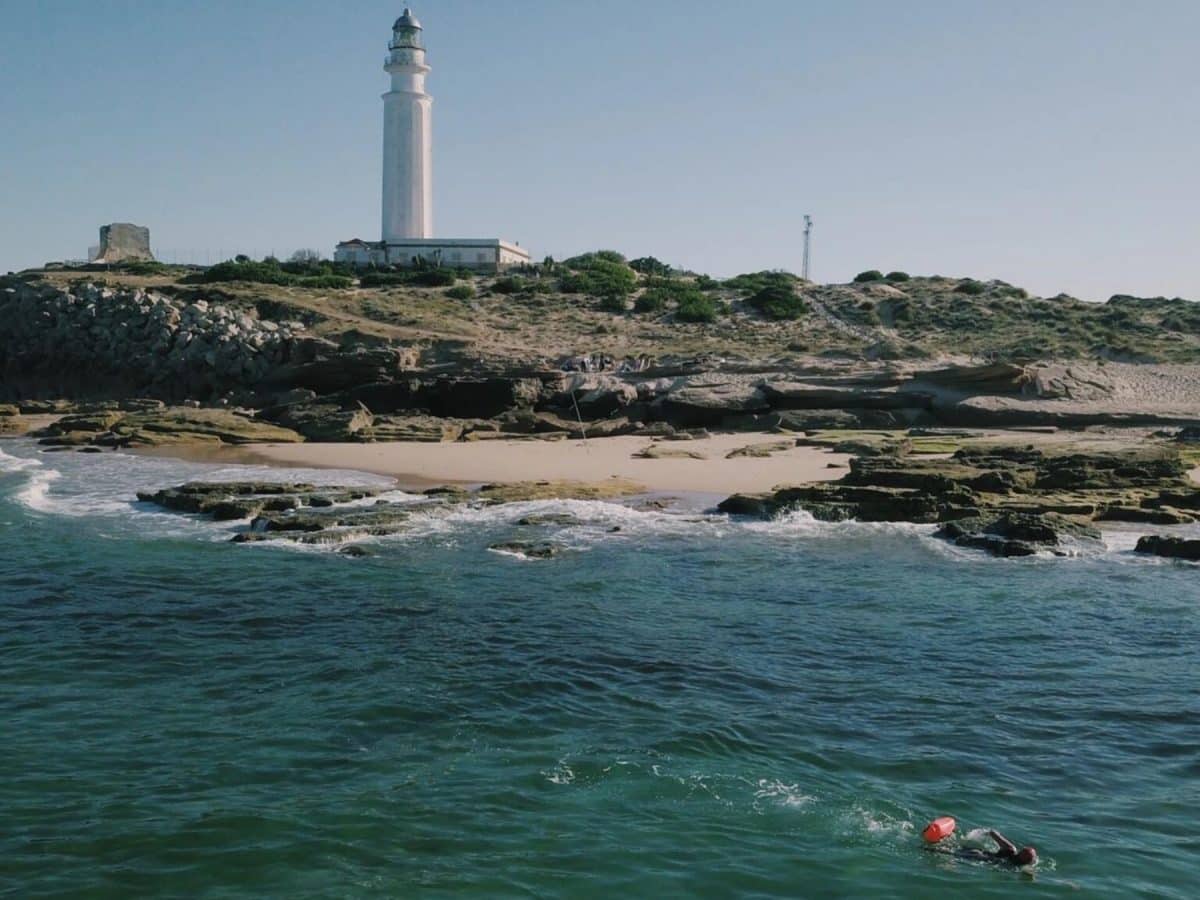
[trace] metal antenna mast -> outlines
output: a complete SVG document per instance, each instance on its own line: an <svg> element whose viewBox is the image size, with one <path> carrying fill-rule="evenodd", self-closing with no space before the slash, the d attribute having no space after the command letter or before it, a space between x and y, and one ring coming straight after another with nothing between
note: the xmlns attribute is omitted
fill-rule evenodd
<svg viewBox="0 0 1200 900"><path fill-rule="evenodd" d="M813 226L813 222L810 215L804 215L804 221L805 225L804 238L802 276L805 280L809 280L810 274L811 242L811 237Z"/></svg>

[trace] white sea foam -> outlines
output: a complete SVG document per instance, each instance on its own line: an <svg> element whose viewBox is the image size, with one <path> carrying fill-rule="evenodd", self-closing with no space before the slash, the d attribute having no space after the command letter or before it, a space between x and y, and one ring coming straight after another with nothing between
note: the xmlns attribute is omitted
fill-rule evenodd
<svg viewBox="0 0 1200 900"><path fill-rule="evenodd" d="M386 540L408 540L444 537L454 538L487 529L515 528L522 519L560 516L565 518L558 522L548 518L545 525L528 526L543 528L553 537L576 549L586 549L601 540L618 539L629 536L686 536L701 533L707 536L718 536L732 526L726 517L643 510L606 501L558 500L540 500L491 505L460 504L449 506L432 505L415 511L402 532Z"/></svg>
<svg viewBox="0 0 1200 900"><path fill-rule="evenodd" d="M776 779L759 779L754 795L755 801L767 801L781 806L793 808L803 807L816 802L816 797L804 793L797 784L788 784Z"/></svg>
<svg viewBox="0 0 1200 900"><path fill-rule="evenodd" d="M24 482L12 495L17 502L26 507L41 512L53 512L53 505L50 496L51 485L62 477L58 470L46 467L42 461L34 457L14 456L0 450L0 476L7 475L24 476Z"/></svg>
<svg viewBox="0 0 1200 900"><path fill-rule="evenodd" d="M574 772L568 764L565 758L558 762L556 767L550 770L541 772L548 782L558 785L567 785L573 783L576 777Z"/></svg>
<svg viewBox="0 0 1200 900"><path fill-rule="evenodd" d="M21 472L42 466L41 460L31 458L11 456L0 449L0 474Z"/></svg>
<svg viewBox="0 0 1200 900"><path fill-rule="evenodd" d="M847 824L850 831L863 831L869 835L892 839L900 837L906 838L916 830L913 821L896 817L884 812L866 809L860 806L854 806L849 815Z"/></svg>
<svg viewBox="0 0 1200 900"><path fill-rule="evenodd" d="M43 468L32 469L32 474L25 486L15 494L15 498L22 504L31 509L41 512L56 512L56 505L50 496L51 485L62 477L58 470Z"/></svg>
<svg viewBox="0 0 1200 900"><path fill-rule="evenodd" d="M793 510L773 519L741 523L741 527L752 533L785 537L837 538L870 537L885 535L899 535L922 536L931 535L938 529L936 525L884 522L862 522L855 520L832 522L818 520L805 510Z"/></svg>
<svg viewBox="0 0 1200 900"><path fill-rule="evenodd" d="M988 849L994 845L988 829L982 828L973 828L961 835L961 842L964 846L973 847L979 849Z"/></svg>

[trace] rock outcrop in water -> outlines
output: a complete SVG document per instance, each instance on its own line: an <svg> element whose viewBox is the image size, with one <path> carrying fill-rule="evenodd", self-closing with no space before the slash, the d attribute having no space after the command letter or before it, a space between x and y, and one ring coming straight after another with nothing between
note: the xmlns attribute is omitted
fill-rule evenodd
<svg viewBox="0 0 1200 900"><path fill-rule="evenodd" d="M382 488L323 486L304 483L245 482L223 483L195 482L138 495L139 500L174 512L203 515L215 521L249 521L249 526L231 539L238 544L280 541L311 545L334 545L401 534L408 530L414 517L442 514L461 506L484 507L498 504L553 499L604 500L628 497L645 491L641 486L618 478L595 484L552 481L486 485L474 490L451 486L428 489L423 495L391 500L379 496L387 491ZM558 544L524 541L495 546L491 549L533 559L547 559L562 551Z"/></svg>
<svg viewBox="0 0 1200 900"><path fill-rule="evenodd" d="M805 510L819 520L940 524L938 535L957 544L1004 556L1017 556L1061 548L1067 538L1099 538L1096 523L1113 521L1164 524L1192 523L1200 511L1200 491L1186 479L1188 466L1178 453L1166 448L1086 453L1013 447L959 450L951 459L912 459L885 456L853 459L849 473L838 482L802 485L762 494L733 495L719 506L724 512L770 518L792 510Z"/></svg>
<svg viewBox="0 0 1200 900"><path fill-rule="evenodd" d="M1140 538L1135 551L1139 553L1191 561L1200 561L1200 540L1165 536L1149 535Z"/></svg>

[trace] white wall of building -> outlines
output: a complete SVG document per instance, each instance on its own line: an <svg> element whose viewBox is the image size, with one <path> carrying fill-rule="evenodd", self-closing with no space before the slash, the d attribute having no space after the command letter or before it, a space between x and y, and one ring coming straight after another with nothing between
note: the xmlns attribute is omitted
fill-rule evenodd
<svg viewBox="0 0 1200 900"><path fill-rule="evenodd" d="M360 265L385 265L412 266L416 260L449 268L462 268L486 271L500 271L515 266L528 265L531 261L529 254L519 247L497 239L430 239L370 244L341 244L335 250L335 260Z"/></svg>

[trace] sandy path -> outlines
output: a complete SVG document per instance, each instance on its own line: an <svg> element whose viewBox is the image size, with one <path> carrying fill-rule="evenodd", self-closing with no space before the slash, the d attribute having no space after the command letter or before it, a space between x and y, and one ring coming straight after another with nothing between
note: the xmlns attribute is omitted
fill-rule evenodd
<svg viewBox="0 0 1200 900"><path fill-rule="evenodd" d="M652 490L721 493L767 491L776 485L835 480L844 474L849 457L813 447L795 447L766 458L724 458L730 451L754 444L772 444L787 439L779 435L735 434L713 436L702 440L661 442L655 445L667 452L696 452L705 458L633 459L633 454L654 443L648 438L632 436L580 441L497 441L454 443L300 444L275 444L223 449L199 448L197 453L182 447L164 448L161 454L213 462L251 462L290 466L351 469L393 476L403 485L426 486L430 484L565 480L594 482L612 477L628 478Z"/></svg>

